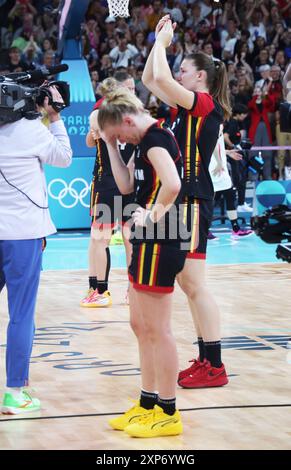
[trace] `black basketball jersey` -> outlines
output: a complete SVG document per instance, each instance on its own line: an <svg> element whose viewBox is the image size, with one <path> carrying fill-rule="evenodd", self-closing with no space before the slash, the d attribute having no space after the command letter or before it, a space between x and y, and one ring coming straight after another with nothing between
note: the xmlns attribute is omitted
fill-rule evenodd
<svg viewBox="0 0 291 470"><path fill-rule="evenodd" d="M174 136L170 130L161 127L162 123L155 122L148 130L140 143L135 150L135 157L134 161L135 165L134 181L135 195L135 203L144 208L151 209L157 199L161 187L161 183L157 174L147 155L149 150L154 147L158 147L166 149L175 163L180 179L182 179L182 160L181 153L176 140ZM169 232L170 217L178 217L178 209L176 209L173 215L168 213L157 224L153 224L155 233L151 235L153 239L149 239L147 229L133 227L133 232L135 233L135 237L132 236L131 241L133 243L144 241L151 242L177 242L177 238L170 241ZM174 204L177 208L180 201L180 197L178 197ZM162 226L159 235L158 228ZM178 223L178 218L174 223Z"/></svg>
<svg viewBox="0 0 291 470"><path fill-rule="evenodd" d="M223 115L221 106L207 93L193 92L194 100L192 109L188 110L178 106L178 114L172 126L172 128L182 153L184 172L184 179L183 188L184 194L193 196L203 199L213 199L214 195L214 190L209 171L210 160L216 145L219 133L219 129L220 125L223 121Z"/></svg>

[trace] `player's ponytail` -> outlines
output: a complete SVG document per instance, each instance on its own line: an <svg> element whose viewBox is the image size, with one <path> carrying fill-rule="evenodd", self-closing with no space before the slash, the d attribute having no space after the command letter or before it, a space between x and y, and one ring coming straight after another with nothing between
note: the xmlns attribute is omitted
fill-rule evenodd
<svg viewBox="0 0 291 470"><path fill-rule="evenodd" d="M138 114L141 112L146 112L141 101L131 92L125 88L120 87L106 94L105 98L98 112L98 123L100 130L104 130L107 125L118 125L122 123L123 116L126 114Z"/></svg>
<svg viewBox="0 0 291 470"><path fill-rule="evenodd" d="M201 52L197 53L191 54L186 57L187 60L192 60L196 67L198 71L202 70L206 71L207 77L207 85L210 93L222 107L225 121L229 119L231 115L231 108L229 99L228 84L227 73L226 68L223 62L217 59L213 59L209 56Z"/></svg>

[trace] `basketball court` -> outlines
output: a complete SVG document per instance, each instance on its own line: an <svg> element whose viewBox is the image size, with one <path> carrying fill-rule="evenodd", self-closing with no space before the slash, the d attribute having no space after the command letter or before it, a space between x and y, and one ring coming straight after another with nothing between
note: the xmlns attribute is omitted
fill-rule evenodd
<svg viewBox="0 0 291 470"><path fill-rule="evenodd" d="M90 187L96 149L87 149L85 142L89 115L96 102L86 61L80 54L81 22L85 17L89 1L79 2L74 0L62 2L58 51L62 53L62 60L69 65L70 74L59 77L71 82L71 106L62 113L70 138L74 157L70 170L47 168L46 172L52 217L59 231L49 238L43 261L43 268L37 301L35 338L30 367L30 377L33 394L41 400L41 410L33 413L14 415L0 415L0 450L17 450L151 450L291 450L291 349L286 348L291 335L290 315L291 309L291 275L290 264L279 262L275 254L277 246L264 243L254 234L244 239L234 240L226 225L214 226L214 232L218 239L209 241L207 258L209 287L217 302L221 313L222 335L222 356L229 378L229 384L221 388L183 389L177 386L177 405L181 412L185 432L178 436L149 439L135 439L120 431L114 431L107 421L132 406L131 401L139 398L141 380L137 342L129 323L129 306L124 302L128 284L124 246L119 244L110 246L112 267L109 280L109 287L113 302L110 308L80 308L80 301L86 292L88 281L89 207ZM176 283L173 308L172 325L178 349L180 369L187 368L189 359L197 357L196 335L186 297ZM0 298L0 389L5 390L5 371L6 331L8 320L7 292L5 288ZM260 214L273 203L290 204L290 189L277 183L257 196ZM121 1L119 9L109 9L109 16L128 16L121 8L127 8L128 1Z"/></svg>
<svg viewBox="0 0 291 470"><path fill-rule="evenodd" d="M73 235L64 233L49 240L43 264L50 268L42 273L37 307L36 334L31 362L31 383L42 402L42 411L20 416L1 416L0 449L158 449L290 449L291 407L290 393L291 389L290 360L288 365L286 343L291 333L290 326L291 299L289 294L291 277L290 265L270 259L275 250L275 245L266 245L253 235L235 244L230 238L230 233L215 231L220 239L209 243L209 262L208 273L209 285L221 309L223 330L223 359L230 377L229 385L221 388L194 390L178 389L177 397L184 425L183 436L140 440L131 438L122 432L112 430L107 423L111 417L129 408L131 404L129 400L138 398L140 383L139 363L136 340L129 326L129 308L123 303L128 281L124 267L115 267L111 273L110 289L113 297L113 307L103 309L85 309L78 306L86 287L87 273L78 267L86 253L86 234ZM195 337L186 298L177 285L174 296L173 328L177 342L181 368L185 368L188 360L194 356L192 343ZM8 319L1 314L1 388L5 387L5 327ZM123 246L112 246L111 251L114 266L124 266ZM0 297L0 310L7 312L6 293ZM263 247L269 249L265 254L267 263L262 262L261 251ZM78 252L72 248L80 236ZM64 270L62 263L66 263L71 269ZM226 250L222 256L219 250Z"/></svg>

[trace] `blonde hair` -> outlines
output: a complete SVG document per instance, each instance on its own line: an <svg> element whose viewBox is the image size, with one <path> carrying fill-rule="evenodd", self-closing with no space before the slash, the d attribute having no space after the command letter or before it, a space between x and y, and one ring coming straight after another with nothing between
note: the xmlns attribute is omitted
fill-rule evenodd
<svg viewBox="0 0 291 470"><path fill-rule="evenodd" d="M113 92L119 86L120 86L117 81L117 80L112 77L108 77L100 83L97 89L97 93L101 95L102 96L107 96L107 94Z"/></svg>
<svg viewBox="0 0 291 470"><path fill-rule="evenodd" d="M126 114L132 114L136 115L141 112L145 113L147 112L144 108L142 102L131 92L125 88L120 87L107 94L99 109L98 116L98 125L101 131L108 125L118 125L122 123L123 117Z"/></svg>

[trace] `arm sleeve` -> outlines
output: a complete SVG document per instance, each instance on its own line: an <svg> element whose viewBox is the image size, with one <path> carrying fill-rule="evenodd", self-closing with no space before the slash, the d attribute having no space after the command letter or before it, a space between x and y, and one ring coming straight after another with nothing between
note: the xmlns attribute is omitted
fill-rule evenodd
<svg viewBox="0 0 291 470"><path fill-rule="evenodd" d="M50 165L60 167L68 167L72 161L72 151L68 135L66 129L62 120L58 120L50 125L49 130L39 121L38 132L36 137L38 144L37 155L41 162Z"/></svg>

